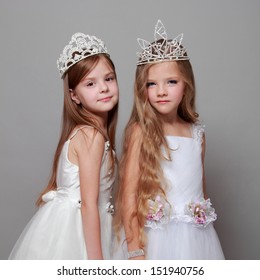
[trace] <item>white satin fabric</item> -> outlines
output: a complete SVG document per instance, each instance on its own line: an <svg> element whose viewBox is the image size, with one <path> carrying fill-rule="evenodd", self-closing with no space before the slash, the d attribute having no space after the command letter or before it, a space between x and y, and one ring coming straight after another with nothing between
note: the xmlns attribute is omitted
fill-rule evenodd
<svg viewBox="0 0 260 280"><path fill-rule="evenodd" d="M48 260L53 259L86 259L88 258L84 239L82 221L80 206L81 206L79 173L79 167L70 162L68 158L68 150L70 141L80 129L78 129L64 145L60 157L57 172L57 190L48 192L42 197L45 204L41 206L26 227L15 245L8 259L44 259ZM108 210L108 204L110 203L112 187L116 176L108 177L108 165L109 157L108 152L110 148L108 140L105 145L100 174L99 212L100 218L102 248L104 259L110 259L112 231L112 217Z"/></svg>
<svg viewBox="0 0 260 280"><path fill-rule="evenodd" d="M145 249L145 259L168 259L172 260L191 259L224 259L224 257L218 237L212 223L217 218L213 208L208 209L209 216L204 225L196 224L195 220L187 211L187 206L191 203L201 202L210 206L210 201L203 201L203 178L202 153L202 143L204 131L204 126L195 123L192 127L192 138L171 136L165 136L171 150L171 160L162 160L161 165L167 184L167 188L165 188L167 199L172 209L171 214L168 218L168 223L164 217L163 223L149 221L146 225L145 230L147 238L147 245ZM122 238L123 242L121 246L116 243L113 256L114 259L127 259L127 253L126 242L124 242L124 233Z"/></svg>

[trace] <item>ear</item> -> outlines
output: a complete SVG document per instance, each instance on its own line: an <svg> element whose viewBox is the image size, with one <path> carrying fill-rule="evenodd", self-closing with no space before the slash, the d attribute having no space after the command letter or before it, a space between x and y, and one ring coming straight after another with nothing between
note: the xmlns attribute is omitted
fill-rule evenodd
<svg viewBox="0 0 260 280"><path fill-rule="evenodd" d="M70 90L69 89L71 98L76 104L80 104L81 103L75 91L71 89Z"/></svg>

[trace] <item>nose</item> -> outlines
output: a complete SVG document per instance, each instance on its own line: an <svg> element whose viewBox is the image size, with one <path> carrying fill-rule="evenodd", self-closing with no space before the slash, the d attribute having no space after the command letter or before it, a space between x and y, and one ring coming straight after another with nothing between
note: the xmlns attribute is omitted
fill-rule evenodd
<svg viewBox="0 0 260 280"><path fill-rule="evenodd" d="M157 95L157 96L161 97L159 96L167 96L168 95L167 90L164 85L161 85L158 90Z"/></svg>
<svg viewBox="0 0 260 280"><path fill-rule="evenodd" d="M104 93L108 91L108 87L106 83L105 82L101 82L100 85L99 91L100 93Z"/></svg>

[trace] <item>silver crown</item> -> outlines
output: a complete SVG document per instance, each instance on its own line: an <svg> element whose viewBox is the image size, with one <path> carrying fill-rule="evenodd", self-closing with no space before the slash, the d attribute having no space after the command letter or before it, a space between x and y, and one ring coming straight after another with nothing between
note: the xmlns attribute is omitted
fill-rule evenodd
<svg viewBox="0 0 260 280"><path fill-rule="evenodd" d="M138 38L137 40L143 52L137 52L137 56L139 57L137 64L138 65L153 63L164 61L187 60L189 60L186 50L181 44L183 38L183 34L180 34L172 40L167 38L166 30L161 20L158 20L155 29L154 36L155 42L151 43L145 40Z"/></svg>
<svg viewBox="0 0 260 280"><path fill-rule="evenodd" d="M57 66L61 76L62 79L63 77L65 72L72 66L81 60L90 56L103 53L109 55L106 47L103 41L94 36L86 35L82 33L76 33L72 36L71 40L68 45L64 48L62 53L61 53L60 57L57 61Z"/></svg>

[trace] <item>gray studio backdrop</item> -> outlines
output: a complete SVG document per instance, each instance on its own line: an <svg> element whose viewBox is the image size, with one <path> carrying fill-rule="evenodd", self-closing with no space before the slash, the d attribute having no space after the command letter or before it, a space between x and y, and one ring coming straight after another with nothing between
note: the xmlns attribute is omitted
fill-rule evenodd
<svg viewBox="0 0 260 280"><path fill-rule="evenodd" d="M184 43L188 50L194 70L197 84L197 107L201 118L206 125L207 146L206 161L206 171L208 192L218 214L218 219L215 225L227 259L260 259L260 232L259 203L260 195L259 178L260 170L259 165L260 151L259 147L260 99L259 89L260 49L260 2L256 0L218 0L176 1L172 0L150 1L124 1L120 0L102 1L76 1L0 0L0 33L1 37L0 60L0 179L0 259L7 259L14 244L21 232L36 210L34 203L38 195L48 181L53 156L59 136L62 105L62 85L56 66L56 60L73 33L82 32L96 35L105 41L117 68L120 90L120 109L117 136L117 148L120 153L122 133L131 109L136 53L139 49L136 40L137 36L152 41L154 28L157 19L161 19L166 26L169 37L184 32Z"/></svg>

